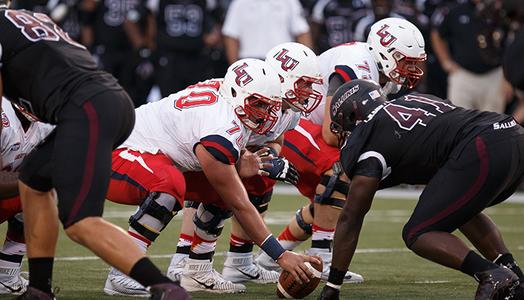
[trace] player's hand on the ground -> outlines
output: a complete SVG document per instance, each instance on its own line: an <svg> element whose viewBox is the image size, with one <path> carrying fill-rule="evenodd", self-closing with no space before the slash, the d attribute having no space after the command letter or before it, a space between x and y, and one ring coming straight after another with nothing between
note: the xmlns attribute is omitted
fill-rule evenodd
<svg viewBox="0 0 524 300"><path fill-rule="evenodd" d="M248 178L257 175L266 176L269 174L261 169L267 168L273 166L270 162L274 157L271 155L267 155L268 149L264 147L254 152L247 150L243 152L240 158L237 163L237 169L238 173L241 178Z"/></svg>
<svg viewBox="0 0 524 300"><path fill-rule="evenodd" d="M318 258L295 253L290 251L285 251L282 255L277 261L281 268L289 272L301 283L305 283L309 282L313 275L308 268L304 263L307 262L314 262L320 265L320 262Z"/></svg>
<svg viewBox="0 0 524 300"><path fill-rule="evenodd" d="M285 158L283 157L276 157L270 161L271 167L262 169L268 173L267 176L272 179L281 181L295 185L298 183L299 177L298 172L294 165Z"/></svg>
<svg viewBox="0 0 524 300"><path fill-rule="evenodd" d="M326 285L323 289L317 300L339 300L339 297L340 291L334 288L330 287Z"/></svg>

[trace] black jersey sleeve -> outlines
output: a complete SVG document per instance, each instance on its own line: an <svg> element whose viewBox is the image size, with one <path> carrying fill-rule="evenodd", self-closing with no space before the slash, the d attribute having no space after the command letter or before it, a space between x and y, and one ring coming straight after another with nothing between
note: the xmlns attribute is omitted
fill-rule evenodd
<svg viewBox="0 0 524 300"><path fill-rule="evenodd" d="M358 161L353 176L359 175L361 176L372 177L382 179L384 171L383 165L377 157L370 156L368 158Z"/></svg>
<svg viewBox="0 0 524 300"><path fill-rule="evenodd" d="M358 160L361 155L364 151L364 148L373 128L373 122L365 124L362 124L356 127L351 134L347 137L345 142L340 150L340 161L345 172L349 178L352 178L357 167Z"/></svg>

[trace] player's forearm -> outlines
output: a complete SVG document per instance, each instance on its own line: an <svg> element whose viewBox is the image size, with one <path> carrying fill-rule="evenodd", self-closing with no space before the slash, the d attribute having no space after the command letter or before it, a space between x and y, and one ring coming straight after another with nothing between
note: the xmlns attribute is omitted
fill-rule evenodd
<svg viewBox="0 0 524 300"><path fill-rule="evenodd" d="M123 26L124 30L132 45L134 49L138 49L146 46L146 40L144 36L142 34L137 24L134 22L128 20L124 21Z"/></svg>
<svg viewBox="0 0 524 300"><path fill-rule="evenodd" d="M449 71L448 69L448 65L453 62L453 61L450 54L447 42L441 38L440 34L435 30L431 31L431 36L432 46L437 57L441 65L444 69L444 70Z"/></svg>
<svg viewBox="0 0 524 300"><path fill-rule="evenodd" d="M337 228L334 238L333 259L332 266L341 271L346 271L348 268L355 252L359 236L363 221L363 216L351 215L343 211L339 218L336 228Z"/></svg>
<svg viewBox="0 0 524 300"><path fill-rule="evenodd" d="M156 47L156 43L155 39L157 34L156 22L154 16L150 13L147 17L147 28L145 32L145 34L146 46L151 49L155 49Z"/></svg>
<svg viewBox="0 0 524 300"><path fill-rule="evenodd" d="M228 207L233 213L250 239L258 245L260 245L271 232L267 228L261 217L256 209L249 200L246 190L237 178L231 180L231 178L223 177L223 182L221 183L215 182L214 187Z"/></svg>
<svg viewBox="0 0 524 300"><path fill-rule="evenodd" d="M238 60L239 50L240 45L238 40L227 36L224 36L224 45L228 62L231 64Z"/></svg>
<svg viewBox="0 0 524 300"><path fill-rule="evenodd" d="M297 42L302 44L310 48L313 48L313 40L310 32L308 31L306 32L301 34L296 37Z"/></svg>
<svg viewBox="0 0 524 300"><path fill-rule="evenodd" d="M378 178L363 176L353 176L346 202L337 223L334 244L332 271L335 275L330 275L329 282L336 285L341 285L345 274L355 252L363 222L365 216L370 209L374 195L378 187L380 179Z"/></svg>
<svg viewBox="0 0 524 300"><path fill-rule="evenodd" d="M234 207L232 209L233 213L244 231L250 238L254 243L260 246L263 243L267 236L271 234L271 233L265 224L262 218L254 206L249 202L247 203L250 205L245 205Z"/></svg>
<svg viewBox="0 0 524 300"><path fill-rule="evenodd" d="M316 22L312 22L311 27L311 32L312 40L318 42L321 32L322 24L320 24ZM311 49L315 49L318 54L319 49L318 48L317 49L318 45L317 43L315 46L316 47Z"/></svg>

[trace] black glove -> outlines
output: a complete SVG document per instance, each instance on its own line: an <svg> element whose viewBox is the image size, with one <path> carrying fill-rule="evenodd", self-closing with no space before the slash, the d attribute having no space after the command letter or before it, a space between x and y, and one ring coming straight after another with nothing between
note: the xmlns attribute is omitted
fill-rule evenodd
<svg viewBox="0 0 524 300"><path fill-rule="evenodd" d="M338 289L335 289L326 285L323 289L317 300L339 300L339 296L340 292Z"/></svg>
<svg viewBox="0 0 524 300"><path fill-rule="evenodd" d="M274 166L267 168L261 169L269 173L268 177L272 179L281 181L295 185L298 183L299 177L298 172L292 163L285 158L281 157L277 157L268 162Z"/></svg>

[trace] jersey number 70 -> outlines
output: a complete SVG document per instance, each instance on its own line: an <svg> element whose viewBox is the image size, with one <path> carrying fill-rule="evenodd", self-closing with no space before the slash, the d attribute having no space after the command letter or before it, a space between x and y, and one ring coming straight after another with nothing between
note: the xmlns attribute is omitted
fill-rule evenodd
<svg viewBox="0 0 524 300"><path fill-rule="evenodd" d="M216 81L206 81L188 87L191 91L188 95L182 96L175 101L174 106L176 109L180 110L193 107L211 105L217 102L218 98L217 91L220 87L220 83Z"/></svg>

